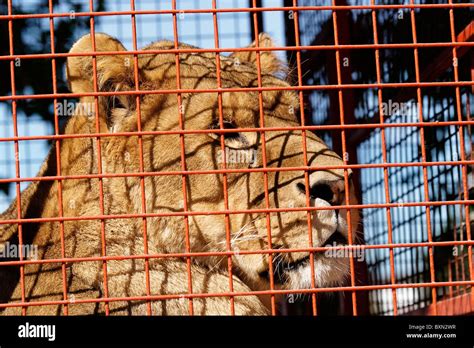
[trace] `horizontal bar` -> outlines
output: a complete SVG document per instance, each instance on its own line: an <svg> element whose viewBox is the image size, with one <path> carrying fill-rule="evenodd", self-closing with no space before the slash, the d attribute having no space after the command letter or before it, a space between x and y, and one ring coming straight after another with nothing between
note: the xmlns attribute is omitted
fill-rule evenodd
<svg viewBox="0 0 474 348"><path fill-rule="evenodd" d="M474 125L474 121L435 121L436 122L378 123L354 124L335 125L327 124L322 125L277 127L267 127L263 128L259 127L249 128L225 129L191 129L183 130L179 129L173 130L145 131L120 132L106 133L90 133L68 134L49 135L39 136L26 136L0 137L0 142L26 141L37 140L54 140L80 138L100 138L104 137L135 136L171 135L190 134L222 134L240 132L256 132L293 131L313 130L314 131L328 130L363 129L380 129L391 128L414 127L435 127L458 126L463 126ZM392 115L396 118L398 116Z"/></svg>
<svg viewBox="0 0 474 348"><path fill-rule="evenodd" d="M117 214L87 216L61 217L39 218L15 219L0 220L0 224L14 224L37 223L50 222L73 221L105 220L118 219L144 218L161 217L174 217L220 215L235 214L266 213L297 212L302 211L307 212L321 210L356 209L369 209L390 208L413 207L422 206L426 207L431 206L454 205L474 205L474 200L460 200L456 201L411 202L391 203L365 204L342 205L325 207L269 208L233 210L207 211L166 212L156 213Z"/></svg>
<svg viewBox="0 0 474 348"><path fill-rule="evenodd" d="M180 258L215 257L223 257L241 255L256 255L267 254L290 253L311 253L324 252L330 250L355 250L390 249L407 248L430 247L467 246L474 246L474 240L467 240L463 241L448 241L426 242L380 244L368 245L354 245L299 248L271 249L230 251L190 252L177 253L155 254L129 255L112 256L70 257L34 260L8 261L0 262L0 267L26 265L65 263L82 262L140 260Z"/></svg>
<svg viewBox="0 0 474 348"><path fill-rule="evenodd" d="M460 81L452 82L428 82L380 83L358 84L345 84L327 85L307 86L269 87L228 88L204 89L180 89L158 90L145 90L125 91L103 92L73 93L61 93L29 95L24 95L4 96L0 97L0 101L10 101L36 99L80 98L81 97L91 96L92 97L125 95L130 96L158 94L169 94L202 93L256 92L279 91L288 91L339 90L349 89L390 88L416 88L439 87L455 87L474 86L474 81Z"/></svg>
<svg viewBox="0 0 474 348"><path fill-rule="evenodd" d="M195 293L191 294L187 293L171 295L155 295L143 296L121 297L104 297L92 299L81 299L67 300L45 301L24 302L4 303L0 304L0 308L40 306L55 305L67 305L87 303L92 303L128 301L157 301L179 299L204 298L211 297L232 297L249 296L272 295L305 294L310 294L328 292L361 291L369 291L391 289L413 288L458 286L465 285L473 285L474 281L455 281L451 282L410 283L406 284L374 285L361 285L347 286L328 288L301 289L283 290L267 290L243 292L202 293Z"/></svg>
<svg viewBox="0 0 474 348"><path fill-rule="evenodd" d="M245 52L287 51L341 50L360 49L399 49L459 47L474 47L474 42L438 42L416 43L359 44L341 44L301 46L259 47L229 48L194 48L160 49L120 51L106 51L63 53L16 54L0 56L0 60L31 59L46 59L76 57L88 57L128 55L173 54L198 53L222 53Z"/></svg>
<svg viewBox="0 0 474 348"><path fill-rule="evenodd" d="M472 295L470 292L464 294L449 298L444 298L423 308L408 312L406 315L440 315L438 316L447 315L470 315L474 314L474 307L472 304Z"/></svg>
<svg viewBox="0 0 474 348"><path fill-rule="evenodd" d="M116 11L106 11L102 12L96 11L59 13L25 14L0 15L0 20L30 19L33 18L51 18L70 17L73 15L76 17L99 17L104 16L137 15L168 14L202 14L225 13L245 13L264 12L287 11L336 11L359 10L380 10L384 9L388 10L403 9L444 9L467 8L474 7L474 4L468 3L458 3L456 4L421 4L387 5L361 5L325 6L298 6L276 7L251 8L247 7L235 8L228 8L214 9L210 8L204 9L174 9L152 10L138 10Z"/></svg>
<svg viewBox="0 0 474 348"><path fill-rule="evenodd" d="M193 175L203 175L224 174L233 173L237 174L242 173L249 173L262 172L260 173L273 172L306 171L346 169L364 169L383 168L416 167L451 166L470 165L474 165L474 160L466 160L462 161L419 162L401 163L378 163L358 164L338 165L316 166L284 167L249 168L231 169L229 168L221 169L174 171L146 172L124 173L110 173L94 174L72 175L51 176L22 178L14 178L0 179L0 183L38 182L43 181L95 179L100 178L116 178L139 177L174 176Z"/></svg>

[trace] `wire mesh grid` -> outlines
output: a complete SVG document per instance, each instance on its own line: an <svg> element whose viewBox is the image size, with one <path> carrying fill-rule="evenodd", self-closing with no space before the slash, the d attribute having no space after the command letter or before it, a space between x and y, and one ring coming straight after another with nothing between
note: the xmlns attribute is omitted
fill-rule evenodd
<svg viewBox="0 0 474 348"><path fill-rule="evenodd" d="M460 2L382 4L335 0L323 6L314 1L294 0L263 4L259 1L137 1L89 1L58 4L51 0L45 2L42 13L30 13L35 1L16 4L14 0L7 0L0 18L10 42L2 48L0 60L9 70L8 89L0 98L3 116L0 142L5 151L0 182L19 203L22 189L32 182L54 182L57 186L57 217L23 216L22 203L14 206L14 216L2 216L2 226L18 226L18 244L23 245L32 225L56 223L61 253L49 259L30 260L20 251L18 257L1 263L2 268L13 267L18 273L17 280L21 298L0 303L0 308L20 308L23 315L32 307L58 305L62 314L68 314L72 306L94 303L110 315L110 305L116 302L145 302L147 314L153 314L152 302L177 299L187 301L188 314L195 314L195 300L216 297L229 299L229 314L235 314L235 298L257 295L268 298L270 313L401 314L409 313L458 314L470 312L474 309L472 243L473 161L470 105L472 101L472 4ZM129 50L134 68L133 89L125 92L105 92L98 89L97 57L119 55L124 52L90 53L93 63L93 92L69 93L59 71L67 57L81 56L67 53L71 44L84 33L94 34L100 31L115 33ZM315 278L314 260L319 253L330 251L330 246L314 246L310 223L316 211L347 209L349 249L363 251L361 261L351 256L347 281L339 286L317 286ZM103 133L98 116L91 134L60 134L65 122L58 114L58 106L63 99L94 97L95 115L99 115L99 97L128 95L136 101L137 123L135 132ZM221 74L222 57L215 56L217 89L182 89L180 54L205 52L227 55L232 52L256 52L257 83L251 88L224 87ZM224 135L238 132L260 134L261 168L235 169L223 165L211 170L188 170L185 140L195 134L214 133L224 154L227 150ZM142 91L137 67L139 56L151 53L138 49L158 38L170 39L169 53L175 54L176 88ZM178 135L181 149L179 171L150 172L145 170L143 137ZM280 249L272 247L271 215L306 210L308 243L304 247ZM280 253L309 252L312 284L306 289L281 289L274 278L275 260ZM118 260L143 260L145 294L120 297L109 296L109 264ZM176 95L177 128L171 130L142 131L141 106L144 96L153 94ZM296 167L274 167L267 164L266 138L269 131L291 132L301 131L303 163ZM137 137L138 172L110 173L102 167L102 141L110 137ZM61 141L74 138L93 139L97 154L96 172L64 176L61 172ZM82 179L98 181L99 215L68 216L64 214L63 187L69 181ZM299 126L270 128L265 126L264 92L289 90L297 92ZM149 223L159 217L181 217L185 243L183 252L150 253L148 249ZM313 171L343 169L344 200L338 205L323 208L311 206L309 178ZM67 254L65 228L68 222L98 220L100 228L101 255L75 257ZM214 93L217 97L217 128L210 130L186 129L182 107L185 94ZM301 171L305 184L306 207L292 208L275 206L270 199L270 174ZM235 173L262 173L264 188L263 205L257 209L235 209L229 199L229 176ZM146 199L148 179L156 176L178 177L182 185L182 208L174 212L149 211ZM58 264L62 284L58 299L44 301L29 298L24 270L30 265ZM231 217L239 215L264 214L266 224L266 245L259 250L248 251L234 250ZM189 181L191 176L219 175L222 180L223 209L219 211L197 211L189 208ZM108 197L104 193L104 181L125 177L139 179L140 210L126 214L115 214L106 210ZM224 92L257 93L257 125L248 128L225 129ZM107 255L107 221L134 219L141 228L142 252L120 255ZM150 263L162 259L179 259L186 264L185 282L188 291L179 294L153 293ZM240 255L265 255L268 265L268 288L242 292L234 290L236 257ZM197 259L214 257L224 260L229 289L221 292L194 292L192 268ZM224 250L191 250L190 224L197 216L223 216ZM70 264L100 261L102 292L98 297L75 298L68 287ZM280 87L262 85L261 54L274 51L286 59L293 77L293 85ZM306 136L314 131L342 157L342 165L317 165L308 161ZM267 14L279 17L285 27L285 41L273 48L259 47L259 34ZM15 26L29 26L32 22L48 30L43 45L31 53L17 46ZM23 87L22 71L16 64L38 60L50 65L40 89ZM57 166L51 175L36 178L27 165L41 163L50 144L54 147ZM72 18L80 18L75 36L61 48L55 44L62 22ZM28 107L35 103L44 105L54 122L38 123L31 135L28 130L36 116ZM362 228L352 229L350 209L362 212ZM445 21L436 28L419 26L435 14ZM349 203L351 179L356 186L359 203ZM294 308L292 295L306 295L306 299ZM179 42L190 43L205 49L179 47ZM356 233L359 245L351 249ZM335 302L339 305L336 310L326 304ZM255 39L256 47L244 48ZM328 299L324 294L337 294Z"/></svg>

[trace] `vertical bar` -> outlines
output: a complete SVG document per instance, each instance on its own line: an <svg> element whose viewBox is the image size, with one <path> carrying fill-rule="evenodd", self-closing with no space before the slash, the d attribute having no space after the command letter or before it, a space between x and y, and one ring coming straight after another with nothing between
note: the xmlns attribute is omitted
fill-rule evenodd
<svg viewBox="0 0 474 348"><path fill-rule="evenodd" d="M464 200L469 200L467 171L467 165L462 163L462 180ZM470 208L469 204L464 204L464 208L467 240L472 241L470 221ZM466 160L464 133L464 127L459 124L459 131L461 162ZM460 92L460 86L455 86L456 102L456 112L458 117L458 121L462 121L461 97ZM459 82L459 74L457 54L457 49L455 45L452 48L454 75L454 81ZM468 244L468 262L469 266L470 280L474 281L474 266L472 252L472 245ZM454 21L454 12L451 7L449 10L451 39L452 44L456 42L456 35ZM474 292L471 288L471 305L474 306ZM452 0L449 0L449 4L452 4Z"/></svg>
<svg viewBox="0 0 474 348"><path fill-rule="evenodd" d="M274 290L273 258L273 254L269 252L268 256L269 270L270 290L272 291L271 298L271 312L274 317L276 314L276 304ZM260 128L265 128L263 101L263 95L261 90L258 91L259 105ZM266 222L268 246L269 250L272 250L272 238L270 212L266 212ZM268 183L268 172L263 170L264 182L265 204L265 208L269 209L270 207ZM262 150L262 165L264 169L267 168L266 143L265 131L261 130ZM258 87L262 89L262 79L260 55L260 51L256 50L257 77ZM253 18L255 47L259 48L258 21L257 13L253 12ZM252 5L255 9L257 5L257 0L253 0Z"/></svg>
<svg viewBox="0 0 474 348"><path fill-rule="evenodd" d="M20 179L19 141L15 139L14 143L15 159L15 173L16 179ZM20 181L16 181L16 196L17 200L16 204L18 221L22 219L21 208L21 192ZM12 108L13 128L14 136L18 138L17 109L17 103L15 99L12 99ZM8 23L9 45L9 55L14 57L13 32L13 20L9 18ZM19 260L23 262L23 227L21 221L18 225ZM15 67L13 58L10 62L11 85L12 97L16 96L15 77ZM23 304L25 301L25 288L24 269L24 265L20 264L20 276L21 298ZM8 15L12 16L12 0L8 0L7 7L8 5ZM26 315L26 307L22 305L22 316Z"/></svg>
<svg viewBox="0 0 474 348"><path fill-rule="evenodd" d="M147 212L146 207L145 184L143 176L140 176L141 206L141 211L144 215ZM136 20L135 13L131 14L132 24L132 34L133 50L137 52L137 39ZM143 139L141 135L138 136L139 152L139 169L142 174L144 171L143 146ZM144 254L148 256L148 246L147 223L146 217L142 217L142 224L144 243ZM137 124L137 132L142 132L140 100L140 95L137 93L136 98ZM139 67L138 62L138 55L134 53L134 77L135 91L139 91L139 82L138 71ZM145 258L146 291L148 297L151 293L150 284L149 259ZM152 309L151 302L147 300L147 314L152 316ZM135 0L130 0L130 7L132 11L135 11Z"/></svg>
<svg viewBox="0 0 474 348"><path fill-rule="evenodd" d="M226 245L226 251L232 251L231 240L230 218L229 214L225 214ZM227 212L229 209L228 194L228 182L227 175L225 172L222 174L223 178L224 204L224 208ZM219 37L217 13L213 11L214 39L214 45L217 50L219 47ZM220 91L218 93L218 101L219 121L220 129L224 129L223 107L222 94ZM221 79L221 73L220 54L216 52L216 66L217 88L220 90L222 86ZM222 162L222 169L227 169L225 143L224 134L221 132L220 137L221 148L223 161ZM232 258L232 255L228 255L227 259L228 263L229 283L229 288L230 292L233 292ZM235 315L234 297L230 296L230 303L231 315ZM215 9L217 8L216 0L212 0L212 8Z"/></svg>
<svg viewBox="0 0 474 348"><path fill-rule="evenodd" d="M456 260L450 260L452 259L448 260L448 282L452 282L453 281L452 272L452 264L456 264ZM449 286L448 289L449 294L449 298L453 298L454 294L453 290L453 286Z"/></svg>
<svg viewBox="0 0 474 348"><path fill-rule="evenodd" d="M181 159L181 167L182 171L186 171L185 139L183 132L180 135ZM189 224L188 215L184 215L185 233L185 246L187 254L191 251L190 244ZM187 193L186 174L182 174L183 209L184 212L188 212ZM182 109L182 96L180 92L177 92L177 97L179 117L179 125L181 130L184 130L184 121ZM179 53L175 53L176 77L177 90L181 90L180 67L180 62ZM186 258L187 264L188 286L189 295L193 293L191 266L191 259L188 255ZM178 34L178 30L176 12L173 12L173 23L174 45L175 50L179 48ZM193 298L189 296L189 314L194 315ZM172 0L172 9L176 11L176 0Z"/></svg>
<svg viewBox="0 0 474 348"><path fill-rule="evenodd" d="M285 30L286 46L296 46L295 38L294 34L296 30L295 25L295 21L292 21L286 20ZM294 51L292 51L288 50L287 52L286 50L286 57L288 62L288 66L290 70L291 71L295 65L296 64L295 59ZM283 5L286 7L292 7L293 5L293 1L295 0L283 0Z"/></svg>
<svg viewBox="0 0 474 348"><path fill-rule="evenodd" d="M296 62L298 82L298 87L303 86L301 59L301 49L296 49ZM293 13L295 47L299 47L300 45L298 10ZM313 248L314 246L312 228L312 212L307 209L308 237L309 247ZM303 92L300 88L298 92L300 107L300 115L302 127L305 127L304 99ZM306 207L311 207L309 189L310 185L309 180L309 174L307 170L304 171L306 203ZM303 128L302 133L303 159L305 167L308 167L307 147L306 136L306 130ZM310 252L311 285L312 289L316 288L315 277L314 252ZM317 315L318 312L317 307L317 301L316 294L314 291L311 295L311 300L313 315ZM297 7L298 3L297 0L293 0L293 7Z"/></svg>
<svg viewBox="0 0 474 348"><path fill-rule="evenodd" d="M102 174L102 166L101 143L100 136L96 136L97 165L97 170L99 175ZM107 252L105 233L105 221L102 217L101 222L101 256L106 256ZM93 75L93 87L94 93L98 93L97 63L97 57L92 55ZM104 214L104 205L103 182L102 177L98 177L99 183L99 202L100 212L103 217ZM95 122L96 132L100 134L100 126L99 109L98 96L94 95L95 113ZM105 297L109 298L107 275L107 261L103 259L102 266L103 271L104 293ZM90 31L92 47L92 51L96 53L95 30L95 25L94 16L91 16L90 21ZM108 317L110 313L109 308L109 303L105 301L104 305L105 309L105 313ZM94 0L89 0L89 7L92 13L94 9L93 4Z"/></svg>
<svg viewBox="0 0 474 348"><path fill-rule="evenodd" d="M339 102L340 124L345 125L344 114L344 99L343 90L339 87L338 92ZM347 168L344 168L345 203L345 205L350 205L350 193L349 180ZM337 82L340 87L342 85L341 69L340 54L340 49L335 50L337 77ZM334 34L334 45L339 45L337 17L337 11L332 10L332 14ZM353 242L352 241L353 235L351 219L351 213L350 209L347 209L348 241L349 246L352 246ZM341 128L341 139L344 165L348 165L346 156L344 155L347 151L346 146L346 141L345 130ZM350 257L350 272L351 286L355 287L355 274L354 261L353 257ZM353 289L351 293L353 306L353 315L357 315L357 300L356 291ZM337 0L332 0L332 6L337 6ZM351 250L351 256L352 254L352 248Z"/></svg>
<svg viewBox="0 0 474 348"><path fill-rule="evenodd" d="M61 268L63 287L63 298L65 301L68 299L67 280L66 264L62 261ZM59 217L63 217L63 205L62 184L62 180L57 180L58 188L58 213ZM61 160L60 149L61 143L59 139L55 140L56 159L57 163L56 168L57 175L61 177ZM64 221L59 221L60 231L61 253L61 258L65 259L65 249L64 226ZM50 17L49 21L50 23L50 41L51 53L54 54L55 50L54 22L54 18ZM53 94L57 94L57 88L56 59L52 58L51 62L52 66L52 74ZM59 123L57 109L57 98L54 98L54 119L55 135L59 135ZM52 15L54 9L53 0L48 0L49 12ZM63 310L64 314L68 316L68 305L65 303Z"/></svg>
<svg viewBox="0 0 474 348"><path fill-rule="evenodd" d="M468 251L467 255L463 255L462 263L464 267L464 258L467 258L469 270L470 270L470 278L472 281L473 275L474 261L472 257L472 245L470 250L468 247ZM469 88L466 94L466 109L467 121L470 122L472 121L471 106L470 96L469 93ZM469 57L471 69L471 80L474 80L474 53L471 51ZM474 160L474 144L471 144L470 159L471 161ZM473 185L471 189L472 189L474 193L474 170L471 170L471 181ZM468 135L468 139L472 139L472 134L471 130L472 126L467 126ZM473 292L473 284L466 286L466 291L469 291L469 287ZM470 89L474 94L474 84ZM471 218L469 210L468 220L472 219ZM471 302L471 307L474 307L474 303ZM472 237L472 230L471 232L471 239ZM469 178L468 181L469 184Z"/></svg>
<svg viewBox="0 0 474 348"><path fill-rule="evenodd" d="M345 155L348 162L353 164L357 164L358 152L358 146L361 141L357 135L361 130L355 130L351 135L347 134L346 147L346 152L343 152L341 134L338 129L332 129L331 134L333 151ZM337 15L338 37L339 45L352 45L352 12L349 10L339 10ZM355 116L356 103L354 95L354 90L346 88L343 92L344 114L344 121L349 124L356 124L359 122ZM340 124L339 98L336 90L329 91L329 100L330 106L328 112L328 123L336 125ZM353 84L352 73L352 56L350 50L341 50L340 53L343 60L347 60L348 65L343 64L341 72L341 84ZM329 84L337 84L337 68L333 52L329 50L324 53L327 74ZM366 285L368 282L367 265L365 261L359 261L354 264L354 271L357 276L355 280L357 285ZM369 314L369 295L368 291L357 291L357 311L358 315L364 315ZM362 193L360 187L360 170L354 170L351 177L352 184L358 202L362 202ZM344 304L343 313L347 313L352 312L353 301L351 296L344 296L343 299ZM331 40L330 31L331 27L327 26L327 29L323 29L323 38L313 40L315 44ZM361 242L364 241L363 225L361 223L354 233L356 240ZM347 0L336 0L337 6L347 6ZM316 59L315 51L310 53L310 59ZM311 105L309 100L306 100L306 105ZM305 60L303 55L303 65Z"/></svg>
<svg viewBox="0 0 474 348"><path fill-rule="evenodd" d="M435 274L434 253L432 245L428 247L429 254L430 276L431 283L435 283ZM426 207L426 217L428 240L431 243L433 239L432 237L431 216L431 208L428 204ZM423 166L423 175L424 197L425 202L429 202L429 198L428 175L426 166ZM417 34L416 27L415 8L410 9L413 43L417 43ZM420 87L417 87L417 98L419 117L419 122L423 123L422 95ZM414 47L414 53L415 67L416 83L420 83L420 72L418 54L418 48ZM424 132L424 127L420 127L420 137L422 157L422 161L426 163L426 152ZM432 286L431 292L435 316L437 313L437 295L436 288ZM414 0L410 0L410 4L414 5Z"/></svg>
<svg viewBox="0 0 474 348"><path fill-rule="evenodd" d="M470 270L470 278L472 281L473 275L474 261L472 258L472 245L470 251L468 247L467 255L463 255L462 264L464 267L464 258L467 258L469 270ZM470 90L468 89L466 93L466 109L467 121L470 122L472 121L471 106L469 91L474 92L474 86L471 86ZM469 57L471 69L471 80L474 80L474 53L471 51ZM474 160L474 144L471 144L470 159L471 161ZM474 170L471 170L471 181L473 186L470 188L474 191ZM468 135L468 139L472 139L472 135L471 128L473 126L468 126L467 129ZM473 284L465 287L466 291L469 291L469 287L473 292ZM471 214L469 210L468 220L472 219L471 218ZM474 305L471 301L471 308L472 306L474 309ZM471 239L472 237L472 230L471 232ZM469 184L469 178L468 181Z"/></svg>
<svg viewBox="0 0 474 348"><path fill-rule="evenodd" d="M250 23L254 22L255 18L254 15L256 15L256 17L257 25L250 25L251 31L251 36L252 38L257 37L259 33L264 31L263 12L259 11L260 12L248 12L250 16ZM262 0L256 0L255 3L255 8L261 8L262 6ZM248 6L249 8L253 7L253 0L248 0Z"/></svg>
<svg viewBox="0 0 474 348"><path fill-rule="evenodd" d="M383 170L384 176L384 181L385 197L386 203L390 203L391 201L388 168L384 166ZM395 274L394 253L393 247L389 249L390 275L391 283L393 286L396 282ZM388 226L388 243L393 244L393 231L391 209L387 206L386 213ZM379 120L382 125L384 123L383 102L383 92L381 88L378 88L377 93L379 112ZM383 126L380 130L381 134L382 156L382 160L385 165L387 162L387 154L385 128ZM379 49L375 49L376 72L378 85L382 83L380 61L380 54ZM378 45L377 15L376 10L372 9L373 36L374 44ZM398 315L398 306L396 288L391 288L394 315ZM375 1L371 0L371 5L375 5Z"/></svg>
<svg viewBox="0 0 474 348"><path fill-rule="evenodd" d="M454 230L454 241L458 241L458 231L460 232L459 235L460 240L463 240L463 233L462 218L463 214L462 207L460 204L459 208L460 216L461 220L459 226L457 226L457 219L455 219ZM452 262L454 266L455 274L455 280L459 280L459 267L460 257L456 256L455 255L452 261ZM459 294L462 287L458 286L456 286L456 294ZM461 200L462 199L461 195L461 191L458 198ZM452 294L452 286L448 287L451 291ZM463 260L461 255L461 265ZM460 246L456 246L456 248L460 248ZM451 271L451 267L449 267L450 272Z"/></svg>

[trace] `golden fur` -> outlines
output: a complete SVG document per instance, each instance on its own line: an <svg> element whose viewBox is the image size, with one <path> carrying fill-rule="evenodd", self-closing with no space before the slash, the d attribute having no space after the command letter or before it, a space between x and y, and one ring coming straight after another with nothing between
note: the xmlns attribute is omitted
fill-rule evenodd
<svg viewBox="0 0 474 348"><path fill-rule="evenodd" d="M68 262L65 273L70 301L69 314L104 314L104 303L82 304L77 300L104 297L106 290L111 297L146 296L146 276L144 259L107 261L107 287L103 281L103 263L98 261ZM84 258L101 256L102 251L101 234L102 222L105 231L106 255L144 255L143 218L64 221L64 253L66 257ZM103 178L103 214L178 212L183 210L182 176L160 176L144 177L146 205L142 207L140 177ZM97 216L101 214L100 179L68 179L62 181L63 213L65 217ZM97 98L100 133L137 132L137 97L128 95ZM100 139L102 173L139 173L139 136L111 136ZM181 171L180 135L142 135L143 171L148 172ZM139 98L142 131L175 130L180 128L177 94L145 94ZM146 218L149 254L186 252L185 223L183 216ZM73 138L60 140L61 176L99 173L97 138ZM63 276L60 262L25 266L26 301L63 300ZM168 90L177 88L175 53L138 55L139 90ZM135 91L134 70L135 63L132 55L96 56L97 91ZM187 261L181 257L149 260L151 295L188 293ZM219 211L224 209L223 175L218 174L186 176L187 206L190 211ZM227 174L229 210L265 208L264 175L260 172ZM267 167L295 167L304 166L301 131L267 131L265 135ZM256 214L229 214L232 249L238 251L268 249L266 215ZM270 213L272 248L308 248L307 212ZM226 222L224 214L188 217L191 251L226 251ZM181 89L213 89L217 87L215 53L183 53L179 55ZM193 293L229 292L229 282L227 257L196 257L191 259ZM217 93L182 93L184 127L188 130L218 128L220 123ZM227 126L243 128L260 126L259 97L257 92L223 92L222 97L223 113ZM232 256L234 292L268 289L268 256L263 254ZM34 182L21 194L22 218L59 217L57 181ZM270 208L305 207L306 197L297 184L304 183L303 171L268 172ZM221 169L219 161L220 137L214 134L202 133L184 135L187 170ZM265 127L298 126L298 98L294 91L264 91L263 98ZM255 52L239 52L228 57L220 56L222 88L258 86ZM23 224L24 243L30 242L39 246L39 259L62 258L60 222ZM312 214L313 246L321 246L336 229L347 237L346 212L321 210ZM89 55L68 58L67 75L72 93L94 92L93 61ZM253 163L227 163L229 168L262 168L262 140L260 134L243 132L226 135L226 150L257 150ZM316 284L328 285L340 283L347 272L347 259L333 260L316 255ZM307 152L310 165L342 165L343 161L312 133L307 132ZM278 77L284 67L272 52L261 53L262 85L288 87L288 83ZM18 279L18 267L1 267L2 300L12 303L21 301L21 285ZM194 314L231 314L229 297L210 297L193 299ZM78 108L65 127L65 134L96 134L96 118ZM235 314L263 315L269 313L266 299L255 296L236 296ZM188 299L177 299L151 302L153 314L172 315L189 314ZM110 301L111 314L147 314L146 301ZM320 182L341 185L343 170L315 170L310 176L311 186ZM96 51L124 51L123 44L104 34L95 34ZM309 287L307 275L289 270L279 288ZM63 313L63 305L27 306L27 315L58 315ZM38 176L56 175L56 150L54 145ZM0 225L0 245L18 238L17 225ZM92 52L91 37L87 34L72 47L71 53ZM307 258L307 252L276 254L275 259L288 263ZM173 49L173 42L152 43L146 50ZM0 219L16 219L16 200ZM271 39L262 33L259 46L272 46ZM20 314L20 306L5 309L4 314ZM80 99L81 104L94 103L94 97L86 96ZM310 200L315 205L326 205L320 198ZM352 213L353 231L357 224L357 213ZM181 43L180 48L193 48ZM355 202L352 190L351 203Z"/></svg>

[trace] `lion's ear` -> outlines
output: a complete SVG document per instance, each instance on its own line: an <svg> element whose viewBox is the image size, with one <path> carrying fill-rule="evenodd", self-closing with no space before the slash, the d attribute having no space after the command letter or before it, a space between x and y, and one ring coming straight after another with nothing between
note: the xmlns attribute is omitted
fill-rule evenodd
<svg viewBox="0 0 474 348"><path fill-rule="evenodd" d="M132 64L128 55L97 55L96 62L97 82L99 91L103 91L115 89L116 85L131 82L133 83ZM68 57L67 64L67 77L71 91L74 93L85 93L94 91L93 62L92 56L88 55ZM105 34L99 33L95 33L95 46L96 52L119 51L126 51L125 47L117 40ZM93 52L93 48L91 35L87 34L78 40L71 48L70 53L75 54L80 54L89 52Z"/></svg>
<svg viewBox="0 0 474 348"><path fill-rule="evenodd" d="M109 55L96 55L96 63L97 87L99 92L128 91L134 89L133 61L132 56L121 54L113 54ZM78 40L71 48L70 53L79 54L85 53L85 55L71 56L67 59L66 73L70 89L73 93L89 93L94 92L94 73L93 60L91 55L86 54L93 51L92 37L89 33ZM109 114L112 110L112 106L122 105L126 108L132 108L135 98L128 96L120 95L122 96L114 96L100 97L99 100L100 113L106 115L106 122L109 127L112 121ZM95 52L111 52L126 51L125 47L117 40L105 34L99 33L95 33ZM91 100L91 97L85 97L86 100Z"/></svg>
<svg viewBox="0 0 474 348"><path fill-rule="evenodd" d="M274 51L260 51L260 62L261 70L262 74L274 75L279 74L284 74L287 69L285 65L277 56ZM257 56L256 51L251 51L247 52L236 52L231 55L232 58L237 59L242 62L248 62L257 65ZM268 48L275 47L273 40L268 34L264 33L260 33L258 40L258 46L262 48ZM255 40L248 48L253 48L257 46Z"/></svg>

